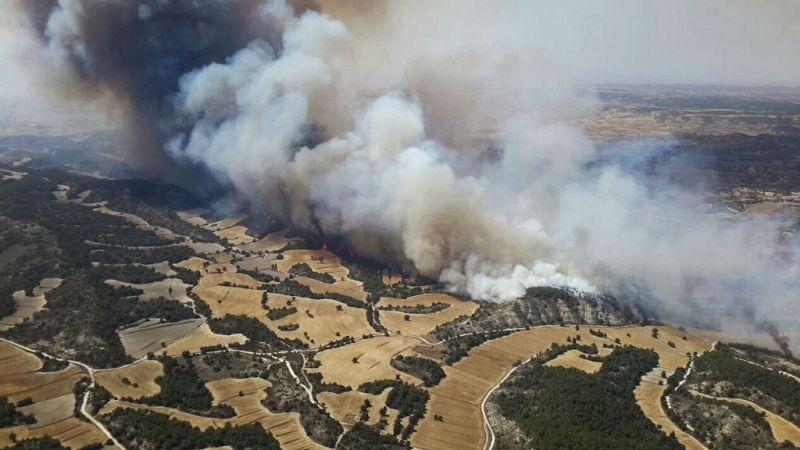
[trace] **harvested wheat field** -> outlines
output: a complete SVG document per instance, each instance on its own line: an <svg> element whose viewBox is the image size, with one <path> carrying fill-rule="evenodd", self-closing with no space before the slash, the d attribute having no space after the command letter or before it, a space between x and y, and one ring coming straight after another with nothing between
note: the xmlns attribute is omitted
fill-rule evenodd
<svg viewBox="0 0 800 450"><path fill-rule="evenodd" d="M163 261L163 262L148 264L144 265L144 266L152 269L156 272L164 275L168 277L172 277L176 275L176 272L172 269L168 261Z"/></svg>
<svg viewBox="0 0 800 450"><path fill-rule="evenodd" d="M257 239L247 234L248 229L245 226L237 225L214 232L214 234L221 238L226 239L233 246L251 243Z"/></svg>
<svg viewBox="0 0 800 450"><path fill-rule="evenodd" d="M242 270L245 270L268 274L283 279L286 275L283 273L273 270L273 267L276 260L276 254L267 254L261 255L246 256L239 258L235 263L236 267Z"/></svg>
<svg viewBox="0 0 800 450"><path fill-rule="evenodd" d="M256 241L237 246L237 249L244 252L256 252L260 253L269 252L276 252L281 250L287 246L292 240L285 238L286 230L282 231L271 233L263 238Z"/></svg>
<svg viewBox="0 0 800 450"><path fill-rule="evenodd" d="M198 282L198 287L219 286L225 283L229 284L233 286L251 289L258 289L263 284L250 276L242 273L231 272L229 273L209 273L202 276Z"/></svg>
<svg viewBox="0 0 800 450"><path fill-rule="evenodd" d="M262 320L281 337L301 339L312 347L320 346L345 336L359 337L367 334L374 333L374 329L366 321L366 309L354 308L332 300L322 299L309 299L296 296L291 306L297 308L297 312L281 319L276 321L271 321L267 318ZM268 294L268 307L280 307L285 306L291 297L279 294ZM278 329L278 326L293 323L299 324L299 329L292 331L285 331ZM308 338L304 337L304 333L308 333Z"/></svg>
<svg viewBox="0 0 800 450"><path fill-rule="evenodd" d="M424 314L408 314L409 321L405 319L406 313L396 311L384 310L380 311L381 322L392 334L399 330L402 335L425 336L432 332L436 326L449 322L462 315L472 315L478 307L477 303L470 301L465 301L446 294L423 294L403 299L384 297L377 304L378 308L394 306L412 306L423 305L427 306L437 303L444 303L451 306L443 310Z"/></svg>
<svg viewBox="0 0 800 450"><path fill-rule="evenodd" d="M20 180L28 174L25 172L14 171L5 169L0 169L0 180Z"/></svg>
<svg viewBox="0 0 800 450"><path fill-rule="evenodd" d="M18 410L25 414L32 414L35 418L37 422L29 427L32 429L39 428L72 417L76 402L76 396L71 392L54 398L38 401L30 405L18 408Z"/></svg>
<svg viewBox="0 0 800 450"><path fill-rule="evenodd" d="M4 341L0 341L0 380L10 375L34 372L40 369L43 365L41 360L37 357L29 352L25 351L14 345Z"/></svg>
<svg viewBox="0 0 800 450"><path fill-rule="evenodd" d="M389 379L394 379L398 375L405 381L414 384L420 384L420 380L397 370L391 367L389 363L392 358L401 353L405 355L414 354L410 349L419 344L417 339L400 336L393 336L387 337L381 336L373 338L360 340L352 344L323 351L316 355L316 360L322 364L319 368L308 370L320 372L325 382L331 382L356 388L361 384L370 381ZM353 363L353 358L357 359L357 363Z"/></svg>
<svg viewBox="0 0 800 450"><path fill-rule="evenodd" d="M32 437L50 436L73 448L79 448L92 443L104 442L106 438L99 430L89 423L81 421L73 416L73 408L75 401L73 390L74 384L87 375L84 369L72 364L58 372L37 372L42 366L41 359L7 342L0 342L0 395L7 396L12 403L30 396L35 403L20 409L26 413L32 413L40 422L29 426L23 425L0 429L0 446L11 446L10 434L15 434L19 440Z"/></svg>
<svg viewBox="0 0 800 450"><path fill-rule="evenodd" d="M193 353L199 352L202 347L220 345L227 346L234 343L243 344L248 340L244 335L238 333L230 335L221 335L212 332L206 323L198 327L190 334L168 345L164 351L169 355L180 355L184 350Z"/></svg>
<svg viewBox="0 0 800 450"><path fill-rule="evenodd" d="M365 302L368 294L360 287L354 287L343 284L329 284L310 278L300 276L296 276L295 281L310 288L312 292L319 294L333 293L351 297Z"/></svg>
<svg viewBox="0 0 800 450"><path fill-rule="evenodd" d="M600 370L602 366L602 362L591 361L587 359L581 358L581 355L586 355L578 350L570 350L545 363L546 366L553 367L557 367L574 368L589 373L594 373Z"/></svg>
<svg viewBox="0 0 800 450"><path fill-rule="evenodd" d="M44 296L26 296L25 291L21 290L14 293L12 297L15 303L16 308L14 313L0 319L0 331L4 331L17 325L28 319L32 318L34 314L42 309L45 305L46 301Z"/></svg>
<svg viewBox="0 0 800 450"><path fill-rule="evenodd" d="M783 442L787 440L796 446L800 446L800 428L782 417L773 413L754 403L747 400L736 398L709 396L696 391L689 391L694 395L707 398L725 401L747 406L764 415L765 420L767 421L777 442Z"/></svg>
<svg viewBox="0 0 800 450"><path fill-rule="evenodd" d="M191 319L175 322L163 322L159 319L148 319L134 326L119 330L118 334L127 354L135 358L142 358L149 352L153 352L157 353L168 344L177 340L193 332L199 327L205 323L204 319Z"/></svg>
<svg viewBox="0 0 800 450"><path fill-rule="evenodd" d="M192 291L208 304L212 312L213 317L223 317L228 314L237 315L243 315L258 318L263 321L267 320L266 317L266 310L262 307L261 302L263 295L263 291L259 290L235 287L217 286L198 286Z"/></svg>
<svg viewBox="0 0 800 450"><path fill-rule="evenodd" d="M100 385L107 389L116 398L128 397L135 399L151 396L160 392L160 387L155 381L156 378L163 375L163 367L160 362L153 360L141 360L119 369L100 370L95 372L95 381ZM128 382L123 381L126 378Z"/></svg>
<svg viewBox="0 0 800 450"><path fill-rule="evenodd" d="M68 193L70 186L58 184L56 190L51 192L55 198L57 203L66 203L68 199Z"/></svg>
<svg viewBox="0 0 800 450"><path fill-rule="evenodd" d="M317 395L318 400L325 406L333 417L340 422L346 428L350 428L360 420L361 410L365 400L369 400L371 404L368 410L368 419L365 423L369 425L375 425L380 419L380 415L379 410L385 406L386 398L390 390L388 388L378 395L368 394L354 390L342 393L322 392ZM398 413L396 409L387 408L387 420L389 424L394 423ZM388 426L385 432L391 431Z"/></svg>
<svg viewBox="0 0 800 450"><path fill-rule="evenodd" d="M60 286L62 279L58 278L46 278L41 280L40 284L32 290L33 296L27 296L23 290L18 291L13 293L13 299L15 303L16 309L14 313L1 319L0 320L0 331L6 330L28 319L32 318L34 314L42 309L46 304L46 293Z"/></svg>
<svg viewBox="0 0 800 450"><path fill-rule="evenodd" d="M681 339L684 334L669 327L583 327L578 332L573 327L543 326L513 334L490 341L471 350L469 355L452 366L444 367L447 377L438 385L430 389L431 397L428 413L420 422L416 432L412 437L412 445L423 448L482 448L485 436L481 411L481 402L490 389L499 382L512 367L515 361L524 360L550 347L552 342L565 343L568 336L581 335L583 343L589 345L613 342L615 338L620 338L622 344L634 345L645 348L652 348L659 353L660 366L674 369L688 362L687 351L702 351L710 346L709 342L688 334L686 342ZM589 328L606 332L609 338L598 338L587 333ZM432 420L434 413L445 416L444 422ZM660 335L658 339L651 337L652 328L658 328ZM668 347L667 341L672 339L677 348Z"/></svg>
<svg viewBox="0 0 800 450"><path fill-rule="evenodd" d="M274 414L268 411L260 402L267 397L265 391L270 385L268 381L258 378L236 379L228 378L207 383L206 386L213 395L215 404L227 404L234 408L237 416L229 419L211 418L199 416L183 412L173 408L150 406L113 400L103 407L101 413L108 413L117 408L124 407L136 409L149 409L190 423L202 429L210 427L221 427L228 423L241 425L258 422L276 438L283 449L297 450L304 449L320 449L325 448L310 439L306 434L299 421L299 415L295 413L282 413ZM240 391L245 395L239 396Z"/></svg>
<svg viewBox="0 0 800 450"><path fill-rule="evenodd" d="M17 440L40 437L49 436L59 441L65 446L76 449L95 443L104 443L107 439L105 435L91 423L82 421L75 417L68 418L42 427L32 428L34 427L19 426L9 427L0 429L0 446L7 447L13 445L9 435L15 434Z"/></svg>
<svg viewBox="0 0 800 450"><path fill-rule="evenodd" d="M236 225L240 222L248 218L250 216L243 214L239 214L227 217L226 217L218 221L208 223L205 228L212 231L222 230Z"/></svg>
<svg viewBox="0 0 800 450"><path fill-rule="evenodd" d="M193 256L185 260L177 263L174 265L181 268L198 272L202 274L206 273L206 268L212 263L205 259Z"/></svg>
<svg viewBox="0 0 800 450"><path fill-rule="evenodd" d="M4 374L0 380L0 395L7 396L10 401L15 402L30 396L36 402L50 399L72 393L73 386L82 378L87 376L86 370L74 364L71 364L63 370L52 372L33 372L16 370L18 372Z"/></svg>
<svg viewBox="0 0 800 450"><path fill-rule="evenodd" d="M334 285L355 290L361 290L363 283L349 278L349 270L341 264L341 258L326 249L319 250L289 250L282 253L283 259L275 262L279 271L288 272L291 267L300 263L306 263L314 272L330 274L335 280Z"/></svg>
<svg viewBox="0 0 800 450"><path fill-rule="evenodd" d="M659 354L659 367L673 370L687 365L689 361L688 353L698 352L700 354L711 348L712 342L690 333L677 330L668 326L651 326L643 327L638 326L634 327L612 328L599 328L607 333L609 341L619 338L622 345L633 345L638 347L652 349ZM659 338L652 337L652 332L654 328L659 330ZM675 344L674 348L669 346L669 342ZM687 339L683 340L684 335Z"/></svg>
<svg viewBox="0 0 800 450"><path fill-rule="evenodd" d="M206 254L211 255L220 253L225 251L225 247L217 243L203 242L197 242L189 240L181 243L177 245L183 245L188 247L192 249L195 253L202 254Z"/></svg>
<svg viewBox="0 0 800 450"><path fill-rule="evenodd" d="M647 418L662 429L666 434L674 433L679 442L689 450L701 450L706 448L699 441L679 428L666 414L663 409L661 403L661 399L667 387L665 382L661 385L658 384L658 378L662 369L656 368L649 374L644 376L641 382L634 390L634 396L638 404Z"/></svg>
<svg viewBox="0 0 800 450"><path fill-rule="evenodd" d="M136 284L123 282L116 280L105 280L106 284L116 287L126 286L142 290L143 292L141 295L137 296L139 300L146 301L161 298L171 299L183 303L191 303L191 299L187 295L187 289L192 286L183 283L180 279L174 278L166 278L159 281L143 284Z"/></svg>
<svg viewBox="0 0 800 450"><path fill-rule="evenodd" d="M186 222L196 226L205 226L208 222L201 215L206 211L200 210L188 210L186 211L177 211L176 213L180 219Z"/></svg>

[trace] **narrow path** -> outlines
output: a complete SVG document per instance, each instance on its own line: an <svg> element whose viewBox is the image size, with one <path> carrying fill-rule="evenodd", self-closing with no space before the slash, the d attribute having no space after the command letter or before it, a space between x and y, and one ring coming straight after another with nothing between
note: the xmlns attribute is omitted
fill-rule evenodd
<svg viewBox="0 0 800 450"><path fill-rule="evenodd" d="M517 369L530 362L534 358L540 355L542 353L536 353L521 364L517 366L512 367L501 380L490 389L484 397L481 403L481 411L484 424L485 438L484 450L492 450L495 444L496 438L487 415L485 407L488 400L495 390L499 388L503 382L505 382Z"/></svg>

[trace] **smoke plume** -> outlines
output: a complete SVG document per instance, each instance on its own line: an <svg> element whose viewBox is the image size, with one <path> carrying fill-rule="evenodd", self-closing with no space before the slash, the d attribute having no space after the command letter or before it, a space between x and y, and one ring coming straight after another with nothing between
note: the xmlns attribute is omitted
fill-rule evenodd
<svg viewBox="0 0 800 450"><path fill-rule="evenodd" d="M699 212L685 191L617 164L597 164L597 149L574 123L594 105L594 99L571 88L578 76L562 69L557 52L526 37L528 32L514 17L520 2L506 2L496 6L481 1L401 2L323 2L323 6L270 0L26 0L17 6L27 15L49 63L62 74L60 83L80 87L81 95L106 95L128 112L138 154L150 160L165 155L180 164L203 168L212 178L297 226L347 238L360 252L397 261L478 299L503 300L521 296L528 287L550 285L640 298L673 317L735 314L746 306L758 320L785 324L785 317L797 317L798 265L792 258L797 248L793 240L779 242L779 221L765 219L720 220Z"/></svg>

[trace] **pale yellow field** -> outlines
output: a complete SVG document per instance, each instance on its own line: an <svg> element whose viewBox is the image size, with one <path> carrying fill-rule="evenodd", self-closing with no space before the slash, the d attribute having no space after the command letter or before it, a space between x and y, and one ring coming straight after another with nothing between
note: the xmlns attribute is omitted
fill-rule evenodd
<svg viewBox="0 0 800 450"><path fill-rule="evenodd" d="M163 375L163 367L160 362L153 360L142 360L123 368L95 371L95 382L107 389L115 398L130 397L134 399L151 396L160 392L160 386L155 382L155 378ZM130 382L130 384L123 383L122 378L127 378ZM137 383L138 387L132 385Z"/></svg>
<svg viewBox="0 0 800 450"><path fill-rule="evenodd" d="M60 441L65 445L77 448L96 442L105 442L105 437L99 430L89 423L81 421L73 416L74 396L72 386L87 374L84 369L72 364L58 372L37 372L42 366L42 362L36 356L5 342L0 342L0 395L7 396L12 403L30 396L35 403L23 409L24 413L33 413L41 422L30 426L22 426L8 427L0 429L0 447L11 446L10 434L15 434L19 440L31 437L39 437L48 435Z"/></svg>
<svg viewBox="0 0 800 450"><path fill-rule="evenodd" d="M72 417L76 401L76 396L72 392L56 397L38 401L30 405L17 408L21 413L33 415L37 422L29 427L31 428L37 428L58 422Z"/></svg>
<svg viewBox="0 0 800 450"><path fill-rule="evenodd" d="M243 344L248 340L243 334L222 335L214 333L211 331L207 324L203 324L190 334L168 345L164 350L169 355L179 355L184 351L188 351L194 353L200 351L201 347L207 346L222 345L226 346L234 343Z"/></svg>
<svg viewBox="0 0 800 450"><path fill-rule="evenodd" d="M223 317L227 314L238 315L243 315L258 318L263 321L266 320L266 311L261 305L261 300L264 292L260 290L234 287L216 286L198 286L192 291L208 304L214 317Z"/></svg>
<svg viewBox="0 0 800 450"><path fill-rule="evenodd" d="M751 407L758 412L765 414L765 419L769 424L772 430L773 435L777 442L783 442L787 440L796 446L800 446L800 428L780 416L769 411L752 402L743 399L735 398L709 396L695 391L689 391L694 395L735 403Z"/></svg>
<svg viewBox="0 0 800 450"><path fill-rule="evenodd" d="M202 274L206 273L206 266L211 264L211 262L205 259L193 256L174 265L178 267L193 271L198 272Z"/></svg>
<svg viewBox="0 0 800 450"><path fill-rule="evenodd" d="M187 211L179 211L176 213L178 217L186 222L196 226L205 226L208 222L200 215L204 212L201 210L189 210Z"/></svg>
<svg viewBox="0 0 800 450"><path fill-rule="evenodd" d="M621 339L622 343L652 348L659 353L660 366L673 368L684 365L688 360L684 352L710 348L710 342L688 335L689 341L681 341L682 333L665 327L657 327L661 332L661 339L655 339L649 336L653 327L628 327L622 328L590 327L608 333L608 339L599 338L589 335L587 326L578 332L572 327L547 326L519 332L490 341L471 350L470 355L452 366L445 366L446 378L438 385L430 389L431 399L426 417L421 420L411 440L413 446L424 448L482 448L485 438L481 409L481 402L490 389L511 369L515 361L523 361L535 354L549 348L552 342L565 343L566 337L580 334L584 344L596 343L599 347L617 337ZM433 414L444 415L444 421L433 421ZM676 343L677 349L673 349L667 345L668 338Z"/></svg>
<svg viewBox="0 0 800 450"><path fill-rule="evenodd" d="M187 288L192 287L175 278L166 278L159 281L143 284L136 284L123 282L116 280L106 280L105 282L113 287L127 286L143 290L142 294L138 296L138 300L146 301L163 297L164 298L174 300L183 303L190 303L191 299L187 295Z"/></svg>
<svg viewBox="0 0 800 450"><path fill-rule="evenodd" d="M34 402L51 399L72 392L73 385L87 374L85 370L74 364L71 364L63 370L54 372L21 372L4 374L0 379L0 395L7 396L10 401L15 402L30 396Z"/></svg>
<svg viewBox="0 0 800 450"><path fill-rule="evenodd" d="M0 381L8 376L34 372L38 370L42 367L42 362L38 357L4 341L0 341Z"/></svg>
<svg viewBox="0 0 800 450"><path fill-rule="evenodd" d="M362 282L348 278L349 270L341 264L341 259L330 251L323 249L318 250L289 250L282 253L283 259L275 262L279 271L286 272L293 266L300 263L306 263L313 271L321 273L326 273L332 276L335 280L334 285L351 290L363 292L362 287Z"/></svg>
<svg viewBox="0 0 800 450"><path fill-rule="evenodd" d="M172 269L167 261L156 263L143 265L152 269L158 273L160 273L168 277L176 276L176 272Z"/></svg>
<svg viewBox="0 0 800 450"><path fill-rule="evenodd" d="M41 427L37 428L28 428L24 426L9 427L0 429L0 446L5 447L13 445L9 436L14 433L18 440L30 438L49 436L59 441L64 445L74 449L80 448L93 443L102 443L106 441L105 435L91 423L82 421L75 417L71 417L64 420Z"/></svg>
<svg viewBox="0 0 800 450"><path fill-rule="evenodd" d="M678 441L682 444L689 450L702 450L706 448L696 439L679 428L665 413L661 405L661 399L667 387L665 379L663 385L658 385L658 382L650 378L645 377L634 390L634 396L636 400L646 417L658 426L668 435L674 432Z"/></svg>
<svg viewBox="0 0 800 450"><path fill-rule="evenodd" d="M216 254L224 251L225 249L223 246L217 243L203 242L186 241L179 244L189 247L195 252L199 254Z"/></svg>
<svg viewBox="0 0 800 450"><path fill-rule="evenodd" d="M397 311L381 310L380 314L381 322L392 334L399 330L403 335L424 336L432 332L436 326L449 322L462 315L471 315L478 307L477 303L470 301L465 301L446 294L422 294L405 299L387 298L381 298L377 305L378 307L397 306L431 305L435 303L445 303L451 306L435 313L423 314L408 314L410 320L405 320L406 313Z"/></svg>
<svg viewBox="0 0 800 450"><path fill-rule="evenodd" d="M222 230L232 227L236 225L240 222L248 218L248 215L232 215L234 216L227 217L221 220L216 222L208 223L204 228L211 231L215 231Z"/></svg>
<svg viewBox="0 0 800 450"><path fill-rule="evenodd" d="M386 337L382 336L373 338L361 340L349 345L323 351L317 354L316 359L321 363L321 367L308 370L321 372L325 382L332 382L356 388L363 382L387 379L394 379L398 375L404 380L413 384L420 384L420 380L390 367L389 361L398 354L412 354L408 351L421 342L416 339L400 336L394 336ZM354 357L358 358L358 363L351 362Z"/></svg>
<svg viewBox="0 0 800 450"><path fill-rule="evenodd" d="M0 180L20 180L28 174L26 172L22 172L3 169L0 169Z"/></svg>
<svg viewBox="0 0 800 450"><path fill-rule="evenodd" d="M367 293L360 287L356 288L343 284L329 284L310 278L300 276L296 276L295 281L310 288L312 292L319 294L334 293L351 297L360 300L365 301L367 297Z"/></svg>
<svg viewBox="0 0 800 450"><path fill-rule="evenodd" d="M140 358L145 356L149 352L160 353L165 346L193 332L205 323L204 319L189 319L177 322L167 323L163 323L158 319L149 319L133 327L119 330L118 334L127 354L135 358Z"/></svg>
<svg viewBox="0 0 800 450"><path fill-rule="evenodd" d="M366 319L366 313L365 309L353 308L333 300L321 299L309 299L296 296L292 306L297 308L297 312L277 321L271 321L267 318L262 320L281 337L301 339L312 347L320 346L345 336L361 337L366 334L374 333L374 329L370 326ZM277 307L285 306L291 297L279 294L269 294L268 306ZM294 322L299 325L299 329L292 331L282 331L276 327ZM304 332L308 333L309 339L304 336ZM341 311L337 311L337 306L341 307ZM265 317L263 313L259 318ZM313 318L308 315L309 312Z"/></svg>
<svg viewBox="0 0 800 450"><path fill-rule="evenodd" d="M260 287L262 283L245 274L239 273L224 273L220 274L216 273L210 273L202 276L198 282L198 287L217 286L223 283L229 283L235 286L256 289Z"/></svg>
<svg viewBox="0 0 800 450"><path fill-rule="evenodd" d="M0 319L0 331L6 330L28 319L32 318L34 314L42 309L46 304L46 299L45 294L61 285L62 279L58 278L46 278L41 280L40 284L32 290L33 296L26 296L24 289L13 293L13 299L15 302L16 309L14 313Z"/></svg>
<svg viewBox="0 0 800 450"><path fill-rule="evenodd" d="M292 241L285 237L285 231L281 231L279 232L271 233L259 240L238 246L238 250L246 252L257 252L261 253L266 252L276 252L287 246Z"/></svg>
<svg viewBox="0 0 800 450"><path fill-rule="evenodd" d="M255 238L247 234L247 228L243 226L237 225L217 231L214 234L228 241L232 245L240 245L250 243L256 240Z"/></svg>
<svg viewBox="0 0 800 450"><path fill-rule="evenodd" d="M276 261L276 254L258 254L251 256L245 256L237 260L235 264L238 269L259 272L274 275L284 275L277 272L273 269L274 262Z"/></svg>
<svg viewBox="0 0 800 450"><path fill-rule="evenodd" d="M365 423L369 425L375 425L380 419L380 415L379 410L385 406L386 398L390 390L388 388L378 395L368 394L354 390L342 393L322 392L317 395L318 400L325 406L333 417L342 423L344 427L349 428L359 421L361 414L360 410L363 405L365 400L369 400L371 404L368 410L368 419ZM397 416L398 411L391 408L387 408L387 420L390 425L384 432L391 432L390 428Z"/></svg>
<svg viewBox="0 0 800 450"><path fill-rule="evenodd" d="M228 378L207 383L206 386L213 395L215 404L227 404L234 408L236 416L230 419L218 419L199 416L182 412L173 408L155 407L113 400L102 409L100 413L106 413L120 407L126 407L136 409L149 409L190 423L202 429L210 427L221 427L228 423L240 425L258 422L267 430L271 432L278 441L283 449L295 450L308 449L320 449L325 448L310 439L306 434L299 421L299 415L295 413L284 413L274 414L269 412L260 402L267 397L265 391L270 385L268 381L258 378L236 379ZM243 395L239 395L240 390Z"/></svg>
<svg viewBox="0 0 800 450"><path fill-rule="evenodd" d="M31 297L25 295L25 291L21 290L13 293L13 299L15 303L16 309L14 313L0 319L0 331L6 330L28 319L32 318L34 314L42 309L46 305L46 300L44 296L37 296Z"/></svg>
<svg viewBox="0 0 800 450"><path fill-rule="evenodd" d="M557 367L574 368L589 373L595 373L602 367L602 363L588 360L580 357L583 353L577 350L570 350L545 363L546 366L553 367Z"/></svg>

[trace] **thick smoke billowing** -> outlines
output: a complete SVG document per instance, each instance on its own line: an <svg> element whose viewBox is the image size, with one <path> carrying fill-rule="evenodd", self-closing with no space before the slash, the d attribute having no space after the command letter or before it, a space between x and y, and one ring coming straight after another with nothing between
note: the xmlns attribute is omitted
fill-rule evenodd
<svg viewBox="0 0 800 450"><path fill-rule="evenodd" d="M66 81L93 93L101 92L127 107L143 153L155 148L180 163L204 167L217 181L235 189L250 201L288 219L296 226L346 237L364 253L395 259L474 297L496 300L518 297L531 286L556 285L587 291L606 291L643 298L674 317L736 315L748 310L757 321L799 317L795 300L800 292L795 242L779 242L778 222L760 218L734 221L716 220L697 211L678 188L644 179L616 165L597 166L595 146L572 124L594 101L571 90L572 76L561 72L557 54L545 48L519 45L521 29L506 26L515 2L488 11L484 2L330 2L322 10L307 4L302 10L277 0L196 1L184 0L27 0L20 6L29 14L51 64L67 70Z"/></svg>

